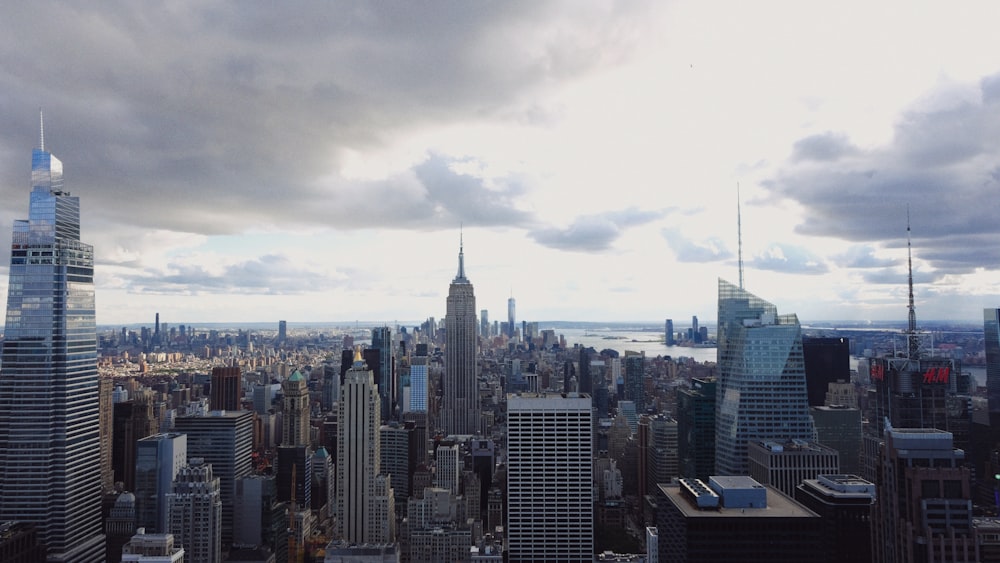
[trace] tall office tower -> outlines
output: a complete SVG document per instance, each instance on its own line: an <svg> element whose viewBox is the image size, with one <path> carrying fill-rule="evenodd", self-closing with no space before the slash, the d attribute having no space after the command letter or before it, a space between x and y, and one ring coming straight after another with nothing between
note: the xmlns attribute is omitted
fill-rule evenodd
<svg viewBox="0 0 1000 563"><path fill-rule="evenodd" d="M378 480L381 471L380 414L381 403L373 374L357 349L352 366L345 374L338 414L337 475L337 515L338 537L352 543L382 543L394 541L394 534L390 529L387 534L380 516L387 511L394 513L394 506L384 507L378 505L387 497L391 500L392 492L387 479ZM387 522L394 525L394 517Z"/></svg>
<svg viewBox="0 0 1000 563"><path fill-rule="evenodd" d="M435 452L435 459L436 463L435 474L435 485L439 488L447 490L453 495L458 495L459 491L459 478L461 471L461 459L459 445L454 444L449 446L444 445L438 446Z"/></svg>
<svg viewBox="0 0 1000 563"><path fill-rule="evenodd" d="M566 393L571 392L580 392L576 387L579 383L576 379L576 370L573 362L568 360L563 363L563 371L562 392Z"/></svg>
<svg viewBox="0 0 1000 563"><path fill-rule="evenodd" d="M371 348L378 351L378 363L379 367L377 371L379 377L377 382L381 405L381 415L384 420L392 418L394 414L396 396L397 392L395 382L394 371L393 345L391 337L391 329L387 326L372 328L371 337Z"/></svg>
<svg viewBox="0 0 1000 563"><path fill-rule="evenodd" d="M839 457L840 473L858 475L861 471L862 429L861 411L857 408L836 405L812 407L811 412L816 430L818 442L837 451Z"/></svg>
<svg viewBox="0 0 1000 563"><path fill-rule="evenodd" d="M747 444L753 440L814 440L814 428L808 405L802 348L801 328L795 315L778 315L774 305L720 278L718 304L718 377L716 407L716 473L724 475L748 475Z"/></svg>
<svg viewBox="0 0 1000 563"><path fill-rule="evenodd" d="M158 312L155 315L155 323L154 338L159 343L160 331L160 316Z"/></svg>
<svg viewBox="0 0 1000 563"><path fill-rule="evenodd" d="M237 365L229 367L213 367L211 377L211 384L209 405L211 410L239 410L242 396L242 381L241 370Z"/></svg>
<svg viewBox="0 0 1000 563"><path fill-rule="evenodd" d="M112 464L115 482L122 482L125 490L134 491L135 481L136 447L137 441L154 433L156 427L153 413L151 397L138 393L136 399L113 404Z"/></svg>
<svg viewBox="0 0 1000 563"><path fill-rule="evenodd" d="M180 470L187 462L187 438L185 434L170 433L152 435L137 441L137 450L135 476L135 488L137 519L137 526L145 528L148 532L167 533L168 508L164 499L166 494L171 491L173 481Z"/></svg>
<svg viewBox="0 0 1000 563"><path fill-rule="evenodd" d="M581 347L579 356L578 367L578 389L580 393L592 396L593 390L593 377L591 374L591 364L590 349L585 347Z"/></svg>
<svg viewBox="0 0 1000 563"><path fill-rule="evenodd" d="M310 424L309 393L305 379L297 369L292 375L281 384L283 392L282 405L283 409L282 430L282 446L308 446L310 442Z"/></svg>
<svg viewBox="0 0 1000 563"><path fill-rule="evenodd" d="M970 492L970 470L962 466L965 452L954 448L952 433L932 428L915 429L887 428L877 463L875 484L878 491L872 513L873 561L880 563L912 561L979 561L972 535L972 506Z"/></svg>
<svg viewBox="0 0 1000 563"><path fill-rule="evenodd" d="M644 414L646 410L644 382L644 352L640 353L632 351L626 351L624 360L625 372L625 394L624 399L635 403L635 411L639 414Z"/></svg>
<svg viewBox="0 0 1000 563"><path fill-rule="evenodd" d="M836 450L817 443L800 440L782 441L753 441L748 444L749 473L752 478L762 484L772 486L790 497L794 496L795 487L806 479L816 479L819 474L840 474L838 454Z"/></svg>
<svg viewBox="0 0 1000 563"><path fill-rule="evenodd" d="M232 544L233 530L233 512L236 480L250 474L253 431L253 413L249 411L213 411L204 416L195 415L178 417L175 422L175 432L187 434L188 458L202 458L206 464L211 464L214 476L219 477L222 506L222 544L227 549Z"/></svg>
<svg viewBox="0 0 1000 563"><path fill-rule="evenodd" d="M287 554L287 536L288 518L286 512L288 506L277 501L276 481L274 476L248 475L237 480L234 516L234 545L267 545L278 555Z"/></svg>
<svg viewBox="0 0 1000 563"><path fill-rule="evenodd" d="M411 358L410 375L410 402L405 412L412 412L414 411L426 413L428 408L428 363L429 359L425 353L421 355L418 347L418 356Z"/></svg>
<svg viewBox="0 0 1000 563"><path fill-rule="evenodd" d="M592 562L594 555L594 524L591 397L576 394L558 395L508 395L508 463L507 482L508 492L507 521L509 562L513 563L533 561Z"/></svg>
<svg viewBox="0 0 1000 563"><path fill-rule="evenodd" d="M257 414L262 415L267 414L272 407L272 403L274 396L274 392L271 384L267 384L259 385L255 385L253 389L252 396L254 410Z"/></svg>
<svg viewBox="0 0 1000 563"><path fill-rule="evenodd" d="M824 406L829 384L839 381L850 382L850 348L848 339L841 337L803 337L802 342L805 373L806 377L809 406Z"/></svg>
<svg viewBox="0 0 1000 563"><path fill-rule="evenodd" d="M665 324L665 344L668 346L672 346L676 343L675 336L674 328L672 319L666 319Z"/></svg>
<svg viewBox="0 0 1000 563"><path fill-rule="evenodd" d="M700 332L698 320L698 316L692 316L692 323L691 321L692 326L691 331L692 329L692 335L691 340L695 342L700 342Z"/></svg>
<svg viewBox="0 0 1000 563"><path fill-rule="evenodd" d="M508 338L513 339L515 336L516 331L515 314L515 300L512 296L508 299L507 306L508 315L507 328L507 334Z"/></svg>
<svg viewBox="0 0 1000 563"><path fill-rule="evenodd" d="M213 563L222 562L222 513L223 503L220 492L220 478L213 475L213 466L200 458L191 458L189 464L181 468L173 483L172 492L166 495L169 517L169 533L173 535L177 544L183 546L191 561Z"/></svg>
<svg viewBox="0 0 1000 563"><path fill-rule="evenodd" d="M323 412L330 412L334 410L334 406L339 400L339 396L340 384L338 371L332 364L323 364L323 379L322 406Z"/></svg>
<svg viewBox="0 0 1000 563"><path fill-rule="evenodd" d="M715 424L716 378L691 378L691 389L679 389L677 393L678 445L679 471L681 476L706 480L715 473Z"/></svg>
<svg viewBox="0 0 1000 563"><path fill-rule="evenodd" d="M112 461L113 443L113 378L109 375L99 377L99 405L100 455L101 486L103 492L110 492L114 486L114 477Z"/></svg>
<svg viewBox="0 0 1000 563"><path fill-rule="evenodd" d="M678 442L678 421L665 415L657 415L649 418L649 433L645 458L638 461L646 464L646 488L638 492L643 495L648 494L655 498L657 490L656 485L660 483L668 483L679 475Z"/></svg>
<svg viewBox="0 0 1000 563"><path fill-rule="evenodd" d="M487 308L480 311L480 334L485 338L491 335L490 331L490 327Z"/></svg>
<svg viewBox="0 0 1000 563"><path fill-rule="evenodd" d="M287 321L283 320L279 320L278 325L278 331L277 338L278 344L284 343L287 338Z"/></svg>
<svg viewBox="0 0 1000 563"><path fill-rule="evenodd" d="M446 309L446 332L444 394L440 417L440 427L448 434L476 434L479 428L480 412L477 365L478 346L475 298L472 283L465 277L464 264L464 251L460 245L458 273L450 285Z"/></svg>
<svg viewBox="0 0 1000 563"><path fill-rule="evenodd" d="M410 449L413 430L413 424L408 426L393 421L380 427L380 470L391 477L391 483L398 512L405 513L406 503L410 495L409 483L415 464L411 463Z"/></svg>
<svg viewBox="0 0 1000 563"><path fill-rule="evenodd" d="M101 451L92 246L81 242L79 198L63 190L62 163L44 148L44 135L40 147L32 152L32 185L28 220L16 220L13 227L6 320L0 374L0 521L20 521L36 525L40 540L48 547L49 561L102 561L104 554L104 538L101 532Z"/></svg>
<svg viewBox="0 0 1000 563"><path fill-rule="evenodd" d="M991 416L995 413L1000 414L1000 308L985 308L984 313L984 329L986 360L988 407Z"/></svg>
<svg viewBox="0 0 1000 563"><path fill-rule="evenodd" d="M871 525L871 509L876 496L875 485L854 475L840 474L836 475L820 475L813 479L808 479L796 486L794 497L796 501L819 515L823 521L822 543L817 546L817 554L822 553L828 554L827 562L834 563L852 563L872 560Z"/></svg>

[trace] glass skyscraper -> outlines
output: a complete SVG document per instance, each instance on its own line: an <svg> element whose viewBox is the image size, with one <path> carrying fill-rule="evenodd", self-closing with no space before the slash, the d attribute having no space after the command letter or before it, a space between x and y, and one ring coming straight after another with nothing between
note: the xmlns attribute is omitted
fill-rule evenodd
<svg viewBox="0 0 1000 563"><path fill-rule="evenodd" d="M720 278L718 292L718 371L716 410L716 471L718 475L748 475L747 440L816 440L808 403L802 344L801 327L795 315L778 315L774 305Z"/></svg>
<svg viewBox="0 0 1000 563"><path fill-rule="evenodd" d="M98 381L92 247L80 241L80 200L63 191L62 163L44 148L44 141L33 152L29 219L14 222L5 331L0 372L0 521L23 521L35 524L48 550L48 561L98 562L104 559L104 537L101 531L101 494Z"/></svg>
<svg viewBox="0 0 1000 563"><path fill-rule="evenodd" d="M988 413L1000 413L1000 309L987 307L984 311L984 330L987 376Z"/></svg>

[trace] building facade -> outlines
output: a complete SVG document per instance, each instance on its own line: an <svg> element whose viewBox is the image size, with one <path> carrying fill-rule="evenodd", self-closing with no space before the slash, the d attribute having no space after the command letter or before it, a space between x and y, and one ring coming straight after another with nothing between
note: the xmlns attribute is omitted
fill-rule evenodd
<svg viewBox="0 0 1000 563"><path fill-rule="evenodd" d="M136 481L135 493L136 501L137 525L150 533L166 533L169 513L164 499L166 494L171 492L174 479L182 467L187 464L187 435L175 433L151 435L138 441L137 446L135 477Z"/></svg>
<svg viewBox="0 0 1000 563"><path fill-rule="evenodd" d="M478 433L480 416L478 388L478 343L476 309L474 290L464 271L464 252L460 247L458 273L450 285L446 308L446 336L443 404L440 413L440 427L448 434L472 435Z"/></svg>
<svg viewBox="0 0 1000 563"><path fill-rule="evenodd" d="M338 537L352 543L386 543L394 541L394 503L389 479L381 478L380 415L381 403L373 373L363 359L359 349L355 353L353 365L346 371L339 406L336 474L336 494Z"/></svg>
<svg viewBox="0 0 1000 563"><path fill-rule="evenodd" d="M592 451L592 414L590 397L577 394L548 395L540 394L508 395L508 422L507 509L508 559L511 563L537 561L592 562L594 555L594 497Z"/></svg>
<svg viewBox="0 0 1000 563"><path fill-rule="evenodd" d="M44 148L44 138L32 155L32 185L28 219L14 221L6 316L0 375L0 521L20 521L35 525L41 541L48 547L49 561L100 562L104 555L104 538L101 532L101 451L94 284L94 255L92 246L80 241L80 199L63 190L63 164Z"/></svg>
<svg viewBox="0 0 1000 563"><path fill-rule="evenodd" d="M720 278L718 304L718 377L716 407L716 472L725 475L748 475L747 444L753 440L814 440L814 428L808 405L802 346L801 328L796 315L778 315L774 305Z"/></svg>
<svg viewBox="0 0 1000 563"><path fill-rule="evenodd" d="M173 535L177 543L185 549L189 560L206 563L218 563L222 561L222 503L220 491L220 479L213 475L212 466L200 458L191 458L190 463L181 469L174 480L172 492L166 495L169 514L169 534Z"/></svg>
<svg viewBox="0 0 1000 563"><path fill-rule="evenodd" d="M678 446L679 470L681 476L706 480L715 473L715 422L716 378L692 378L690 389L679 389L677 393Z"/></svg>
<svg viewBox="0 0 1000 563"><path fill-rule="evenodd" d="M790 497L794 497L796 487L805 479L816 479L819 474L839 474L839 458L836 450L820 444L803 440L779 441L752 441L748 446L749 476L764 485L770 485Z"/></svg>

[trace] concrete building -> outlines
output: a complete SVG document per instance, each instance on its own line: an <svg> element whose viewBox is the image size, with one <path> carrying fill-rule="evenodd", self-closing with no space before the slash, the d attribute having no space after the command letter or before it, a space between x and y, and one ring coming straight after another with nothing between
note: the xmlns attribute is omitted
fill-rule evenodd
<svg viewBox="0 0 1000 563"><path fill-rule="evenodd" d="M121 559L122 562L151 563L183 563L185 559L185 550L180 546L175 544L173 534L147 534L144 528L139 528L135 536L123 547Z"/></svg>
<svg viewBox="0 0 1000 563"><path fill-rule="evenodd" d="M508 396L508 453L507 478L508 494L507 519L508 559L510 563L547 560L588 563L593 560L594 525L591 398L585 395L573 394L554 395L526 394Z"/></svg>
<svg viewBox="0 0 1000 563"><path fill-rule="evenodd" d="M187 446L189 459L196 458L203 459L205 464L211 465L213 476L219 478L220 494L222 505L222 545L227 550L232 544L236 480L251 473L251 458L253 431L253 411L212 411L205 416L191 415L178 417L175 422L175 432L187 434ZM189 556L193 552L188 548Z"/></svg>
<svg viewBox="0 0 1000 563"><path fill-rule="evenodd" d="M243 393L242 388L242 375L239 366L218 366L212 368L209 409L214 410L240 410Z"/></svg>
<svg viewBox="0 0 1000 563"><path fill-rule="evenodd" d="M440 426L446 434L474 435L480 431L480 405L478 387L478 343L476 309L473 285L465 275L463 248L460 244L458 273L450 285L446 305L446 331L444 391L440 413Z"/></svg>
<svg viewBox="0 0 1000 563"><path fill-rule="evenodd" d="M795 488L805 479L816 479L819 474L840 474L838 453L833 449L814 442L800 440L779 441L754 441L748 445L750 476L761 484L772 486L790 497L794 497Z"/></svg>
<svg viewBox="0 0 1000 563"><path fill-rule="evenodd" d="M877 563L898 563L939 561L960 562L980 561L972 529L972 509L969 468L963 466L965 452L953 447L952 433L932 428L915 429L887 428L876 467L876 485L878 493L873 510L873 561Z"/></svg>
<svg viewBox="0 0 1000 563"><path fill-rule="evenodd" d="M178 544L184 547L190 560L202 563L220 563L222 559L222 504L219 478L213 475L212 466L200 458L191 458L190 463L179 471L174 481L172 492L165 496L169 509L169 530Z"/></svg>
<svg viewBox="0 0 1000 563"><path fill-rule="evenodd" d="M351 369L346 370L339 405L336 473L337 472L336 492L338 537L353 544L394 542L395 537L395 512L393 495L389 479L381 474L380 411L381 403L373 373L357 349Z"/></svg>

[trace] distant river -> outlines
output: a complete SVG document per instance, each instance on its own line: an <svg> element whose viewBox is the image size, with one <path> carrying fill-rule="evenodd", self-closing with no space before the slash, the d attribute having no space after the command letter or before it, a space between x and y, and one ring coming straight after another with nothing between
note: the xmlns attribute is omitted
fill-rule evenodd
<svg viewBox="0 0 1000 563"><path fill-rule="evenodd" d="M716 362L716 348L699 348L676 346L666 346L663 341L663 332L611 329L600 329L556 328L556 334L564 336L569 347L578 344L587 347L592 347L599 352L604 349L613 349L623 355L626 350L645 352L648 357L662 356L681 357L690 357L699 362ZM539 329L548 328L543 326Z"/></svg>

